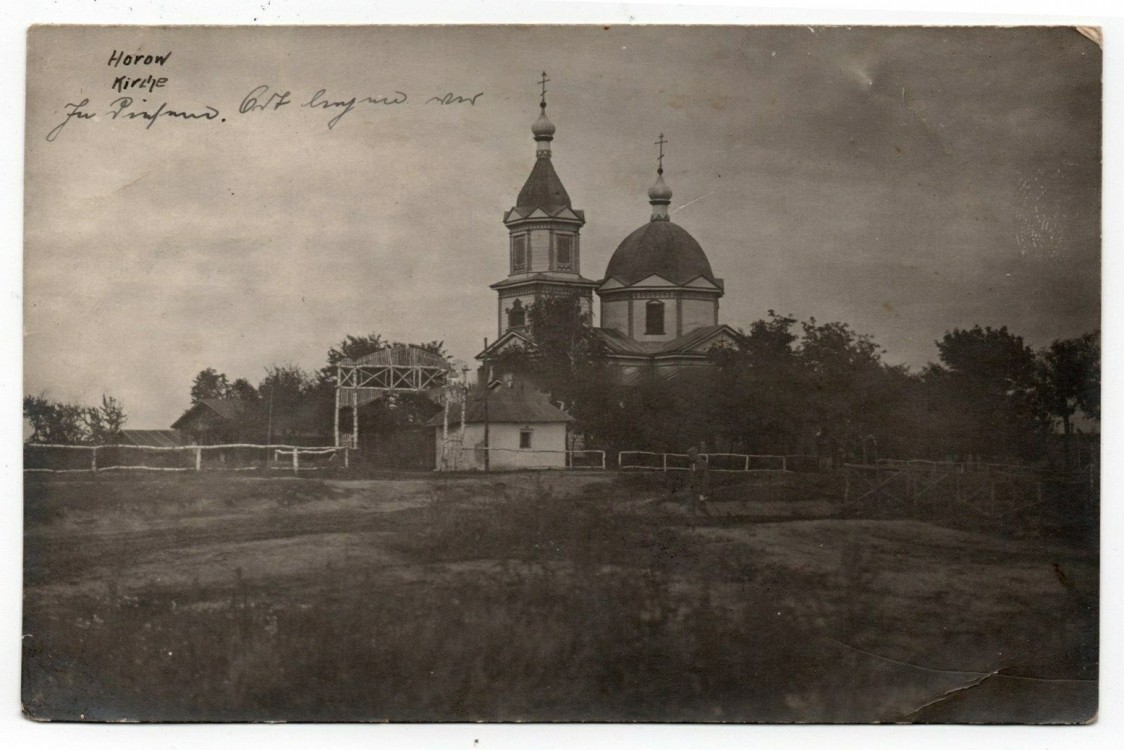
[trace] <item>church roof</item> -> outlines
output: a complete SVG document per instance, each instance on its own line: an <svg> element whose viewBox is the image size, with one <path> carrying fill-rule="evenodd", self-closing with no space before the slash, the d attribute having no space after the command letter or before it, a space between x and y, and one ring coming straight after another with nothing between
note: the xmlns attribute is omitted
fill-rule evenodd
<svg viewBox="0 0 1124 750"><path fill-rule="evenodd" d="M489 285L493 290L535 282L563 282L569 286L584 285L594 287L599 283L571 272L551 272L536 272L507 278Z"/></svg>
<svg viewBox="0 0 1124 750"><path fill-rule="evenodd" d="M669 221L654 221L647 223L628 235L615 251L606 269L605 278L615 278L628 286L653 275L658 275L678 285L684 285L700 276L720 287L720 283L715 279L708 260L700 245L685 229Z"/></svg>
<svg viewBox="0 0 1124 750"><path fill-rule="evenodd" d="M594 330L602 339L611 353L636 356L649 356L697 353L697 348L723 331L740 340L740 335L726 323L695 328L670 341L643 342L630 338L616 329L606 328L595 328Z"/></svg>
<svg viewBox="0 0 1124 750"><path fill-rule="evenodd" d="M518 196L516 204L516 209L533 208L541 208L546 209L548 213L553 209L571 206L570 199L548 156L539 156L528 178Z"/></svg>

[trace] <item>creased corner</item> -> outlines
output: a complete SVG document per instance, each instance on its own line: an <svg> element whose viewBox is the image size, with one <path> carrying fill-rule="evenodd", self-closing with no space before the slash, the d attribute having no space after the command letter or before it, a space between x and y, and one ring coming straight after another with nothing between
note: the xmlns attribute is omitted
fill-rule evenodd
<svg viewBox="0 0 1124 750"><path fill-rule="evenodd" d="M1103 50L1103 31L1101 27L1093 26L1074 26L1075 30L1082 35L1094 42L1097 46Z"/></svg>

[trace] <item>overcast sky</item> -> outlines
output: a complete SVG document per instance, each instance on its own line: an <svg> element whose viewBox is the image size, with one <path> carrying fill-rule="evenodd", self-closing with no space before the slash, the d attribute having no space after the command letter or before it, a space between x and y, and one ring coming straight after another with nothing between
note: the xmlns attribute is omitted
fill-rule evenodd
<svg viewBox="0 0 1124 750"><path fill-rule="evenodd" d="M25 391L93 403L106 392L124 401L133 427L166 427L185 409L193 375L207 366L256 383L270 362L317 368L343 335L375 331L398 341L444 340L454 356L468 362L496 332L494 283L507 273L507 235L502 223L535 159L529 127L537 115L537 76L547 70L555 165L576 207L584 210L582 273L598 280L618 242L649 217L646 190L654 178L656 136L668 137L665 178L673 190L672 219L695 235L726 285L720 320L744 328L770 310L850 323L886 347L886 360L919 367L936 356L933 341L953 326L1006 325L1038 346L1100 326L1100 49L1070 29L620 28L458 29L38 29L29 39L25 275ZM125 73L169 79L130 109L219 110L214 120L112 120L113 78ZM329 130L333 111L301 107L320 88L329 100L408 93L405 105L358 104ZM275 111L237 113L244 95L261 83L294 102ZM112 51L172 54L165 65L110 68ZM72 119L50 143L44 137L66 118L65 105L87 99L95 120ZM477 97L475 105L424 103L448 92Z"/></svg>

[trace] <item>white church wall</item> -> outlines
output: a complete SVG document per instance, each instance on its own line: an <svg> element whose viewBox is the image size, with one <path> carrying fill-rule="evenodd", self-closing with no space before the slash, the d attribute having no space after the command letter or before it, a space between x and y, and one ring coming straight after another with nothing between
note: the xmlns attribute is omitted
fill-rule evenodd
<svg viewBox="0 0 1124 750"><path fill-rule="evenodd" d="M716 325L716 306L714 301L706 300L684 299L682 303L683 323L681 332L686 333L699 327Z"/></svg>
<svg viewBox="0 0 1124 750"><path fill-rule="evenodd" d="M628 300L622 299L607 300L601 299L600 327L614 329L625 335L629 335L628 326Z"/></svg>

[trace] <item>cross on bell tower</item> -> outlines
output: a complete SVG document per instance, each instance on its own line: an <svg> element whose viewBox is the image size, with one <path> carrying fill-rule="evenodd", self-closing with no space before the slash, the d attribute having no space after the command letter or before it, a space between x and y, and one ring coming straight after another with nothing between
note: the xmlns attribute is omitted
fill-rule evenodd
<svg viewBox="0 0 1124 750"><path fill-rule="evenodd" d="M509 330L515 329L527 333L529 320L526 311L536 302L548 297L573 296L578 298L583 313L592 314L592 290L598 283L581 276L580 231L585 222L584 212L572 206L570 198L553 166L551 148L556 129L546 114L547 85L551 80L544 70L534 82L540 93L540 114L531 127L535 148L535 163L513 206L503 217L509 236L508 277L490 286L498 292L498 344Z"/></svg>

